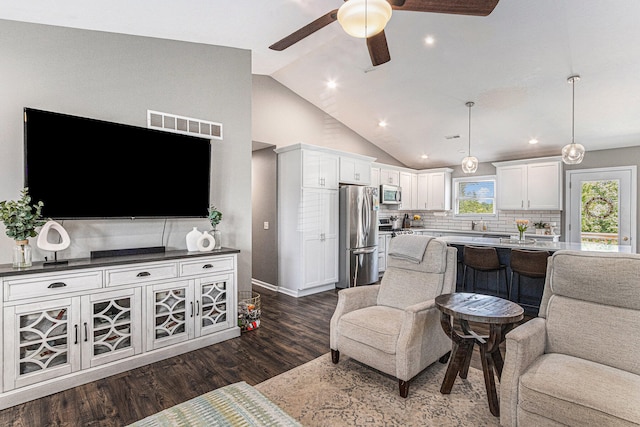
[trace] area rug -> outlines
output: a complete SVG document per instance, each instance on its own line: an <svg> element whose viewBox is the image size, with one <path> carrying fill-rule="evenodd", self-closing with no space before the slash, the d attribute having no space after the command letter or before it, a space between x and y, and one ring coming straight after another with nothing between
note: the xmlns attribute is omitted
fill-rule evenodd
<svg viewBox="0 0 640 427"><path fill-rule="evenodd" d="M399 396L398 380L344 356L337 365L332 364L329 352L319 358L256 385L256 389L306 427L328 426L499 426L499 418L491 415L488 405L482 372L470 367L467 379L463 380L458 377L450 395L443 395L439 391L447 366L436 361L411 381L408 398L404 399Z"/></svg>
<svg viewBox="0 0 640 427"><path fill-rule="evenodd" d="M132 427L242 427L246 426L257 427L269 426L296 427L302 426L252 387L244 382L239 382L214 390L150 416L130 425Z"/></svg>

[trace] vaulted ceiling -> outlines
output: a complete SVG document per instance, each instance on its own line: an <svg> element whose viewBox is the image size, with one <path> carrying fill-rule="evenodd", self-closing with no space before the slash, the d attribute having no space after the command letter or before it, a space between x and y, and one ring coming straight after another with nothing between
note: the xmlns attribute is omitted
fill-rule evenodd
<svg viewBox="0 0 640 427"><path fill-rule="evenodd" d="M466 101L476 102L471 111L471 153L482 161L555 155L572 139L572 89L566 78L576 73L582 77L575 85L575 139L589 151L640 144L640 0L500 0L493 13L486 17L395 11L385 30L392 61L373 68L365 41L348 36L336 21L283 51L271 51L268 46L342 4L342 0L236 0L232 1L190 0L112 0L107 3L82 0L3 1L0 6L0 19L14 20L196 42L252 50L253 73L269 75L408 166L422 168L455 165L467 154L469 139L469 112ZM433 37L434 44L424 43L427 36ZM328 89L326 83L331 80L337 87ZM527 142L534 138L540 141L533 146Z"/></svg>

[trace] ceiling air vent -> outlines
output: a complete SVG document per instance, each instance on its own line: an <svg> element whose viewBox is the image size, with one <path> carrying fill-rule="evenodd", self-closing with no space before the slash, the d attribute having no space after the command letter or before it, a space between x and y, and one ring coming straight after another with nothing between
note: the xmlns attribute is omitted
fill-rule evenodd
<svg viewBox="0 0 640 427"><path fill-rule="evenodd" d="M148 128L161 130L176 133L211 139L223 140L223 126L219 123L181 116L155 111L147 110L147 122Z"/></svg>

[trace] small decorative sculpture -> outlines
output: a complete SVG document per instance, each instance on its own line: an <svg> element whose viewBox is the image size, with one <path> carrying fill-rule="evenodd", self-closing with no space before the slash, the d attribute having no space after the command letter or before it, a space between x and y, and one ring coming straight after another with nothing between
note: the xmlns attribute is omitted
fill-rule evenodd
<svg viewBox="0 0 640 427"><path fill-rule="evenodd" d="M46 251L50 251L55 252L66 249L70 246L70 239L69 235L63 227L58 223L54 221L47 221L41 229L37 239L37 245L41 250ZM61 242L59 243L51 243L48 238L49 233L51 229L56 230L60 236Z"/></svg>
<svg viewBox="0 0 640 427"><path fill-rule="evenodd" d="M68 261L58 261L57 256L57 252L65 249L70 246L70 237L66 230L57 222L50 220L42 227L37 239L37 245L41 250L54 252L54 260L46 262L42 265L47 266L62 264L67 264ZM58 243L52 243L49 239L49 234L52 229L58 232L61 241Z"/></svg>

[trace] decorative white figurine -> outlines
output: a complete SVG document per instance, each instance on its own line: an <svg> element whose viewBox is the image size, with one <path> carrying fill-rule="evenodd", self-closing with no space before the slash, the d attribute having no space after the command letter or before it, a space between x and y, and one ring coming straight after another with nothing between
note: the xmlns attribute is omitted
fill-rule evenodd
<svg viewBox="0 0 640 427"><path fill-rule="evenodd" d="M207 231L204 231L197 241L197 246L199 251L204 252L211 251L214 249L215 245L215 241L214 237L210 235ZM208 242L208 244L206 243L204 242Z"/></svg>
<svg viewBox="0 0 640 427"><path fill-rule="evenodd" d="M37 247L45 251L49 251L56 252L68 248L70 244L70 239L69 235L63 227L58 223L54 221L49 221L45 223L40 232L37 239ZM52 243L47 239L51 229L56 230L61 238L61 243Z"/></svg>

